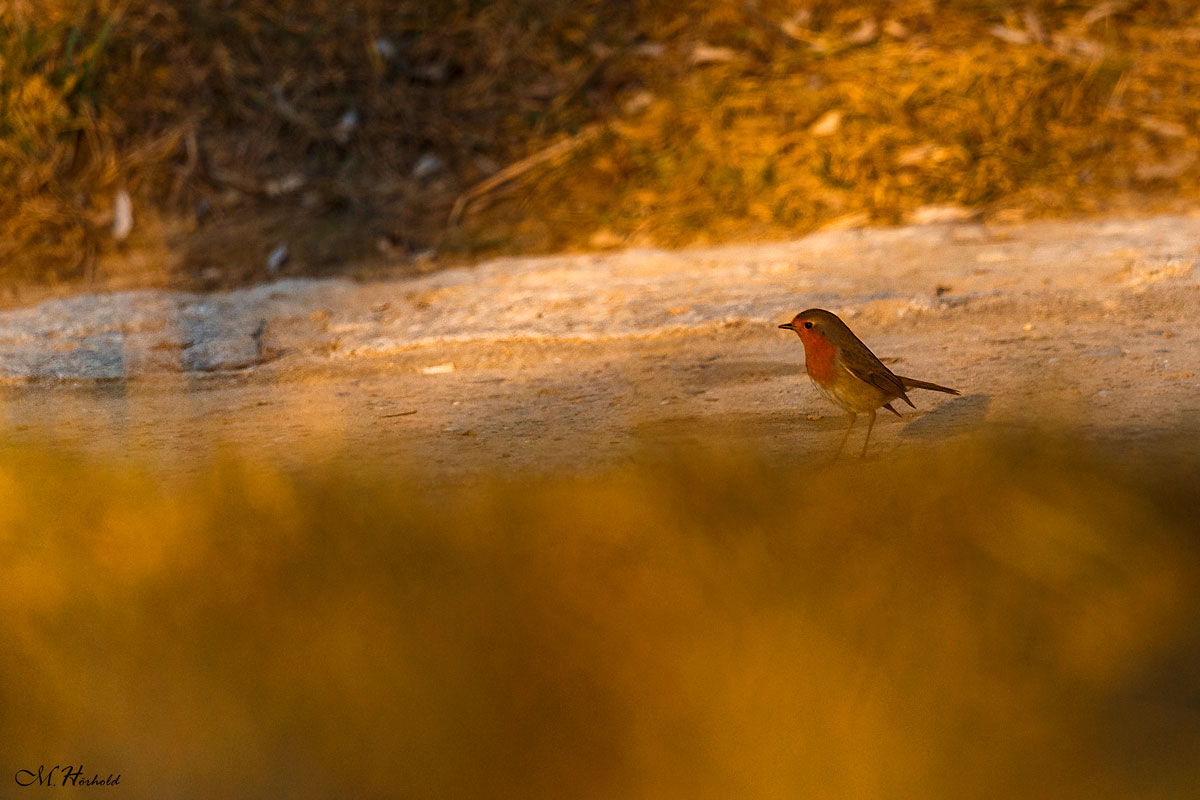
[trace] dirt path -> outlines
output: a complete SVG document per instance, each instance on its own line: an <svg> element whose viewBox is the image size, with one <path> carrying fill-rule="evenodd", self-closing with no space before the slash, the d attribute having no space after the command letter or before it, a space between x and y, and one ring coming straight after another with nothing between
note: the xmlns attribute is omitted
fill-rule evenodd
<svg viewBox="0 0 1200 800"><path fill-rule="evenodd" d="M1200 273L1196 268L1200 217L1046 223L997 228L968 224L820 233L795 242L674 252L648 251L499 261L410 279L364 284L335 280L293 280L217 295L140 292L82 296L0 313L0 364L8 445L47 437L116 458L126 455L174 466L198 463L217 444L278 461L378 459L399 467L461 473L488 466L557 470L621 463L645 444L695 439L798 457L816 457L836 446L845 419L805 379L799 341L774 326L807 306L838 311L877 354L911 375L958 387L962 398L918 392L906 421L880 419L876 455L992 425L1063 424L1135 449L1200 427Z"/></svg>

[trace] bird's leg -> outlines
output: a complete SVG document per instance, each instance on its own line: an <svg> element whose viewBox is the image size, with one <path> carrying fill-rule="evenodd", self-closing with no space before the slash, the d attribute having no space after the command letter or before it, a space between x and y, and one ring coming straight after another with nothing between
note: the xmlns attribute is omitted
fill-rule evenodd
<svg viewBox="0 0 1200 800"><path fill-rule="evenodd" d="M869 418L868 427L864 443L863 448L860 454L860 459L865 457L871 433L876 417L876 410L872 410L868 412L869 414Z"/></svg>
<svg viewBox="0 0 1200 800"><path fill-rule="evenodd" d="M856 422L857 416L854 412L848 412L849 420L849 425L845 433L838 450L834 457L834 462L838 459L843 451L850 434Z"/></svg>

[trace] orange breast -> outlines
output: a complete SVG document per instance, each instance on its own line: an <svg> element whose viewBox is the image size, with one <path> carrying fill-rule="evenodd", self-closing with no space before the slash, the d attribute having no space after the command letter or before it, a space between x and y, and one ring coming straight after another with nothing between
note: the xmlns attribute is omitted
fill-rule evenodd
<svg viewBox="0 0 1200 800"><path fill-rule="evenodd" d="M809 376L818 383L824 384L832 382L835 377L835 362L836 348L824 336L809 335L802 338L805 351L806 367Z"/></svg>

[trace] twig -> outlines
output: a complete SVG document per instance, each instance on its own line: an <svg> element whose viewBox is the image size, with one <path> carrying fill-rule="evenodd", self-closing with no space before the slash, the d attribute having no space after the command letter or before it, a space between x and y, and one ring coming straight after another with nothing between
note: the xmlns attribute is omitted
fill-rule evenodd
<svg viewBox="0 0 1200 800"><path fill-rule="evenodd" d="M779 25L764 15L760 9L758 0L744 0L743 5L743 13L756 25L776 41L788 47L794 47L798 44L798 40L790 35Z"/></svg>
<svg viewBox="0 0 1200 800"><path fill-rule="evenodd" d="M1124 10L1130 3L1126 0L1114 0L1107 2L1103 2L1093 8L1084 15L1081 21L1081 25L1085 30L1095 23L1108 17Z"/></svg>
<svg viewBox="0 0 1200 800"><path fill-rule="evenodd" d="M585 128L575 135L541 150L507 167L462 193L454 203L448 219L447 227L451 229L456 228L468 204L476 200L508 182L516 179L543 164L563 156L584 143L594 138L604 129L601 124L594 124Z"/></svg>

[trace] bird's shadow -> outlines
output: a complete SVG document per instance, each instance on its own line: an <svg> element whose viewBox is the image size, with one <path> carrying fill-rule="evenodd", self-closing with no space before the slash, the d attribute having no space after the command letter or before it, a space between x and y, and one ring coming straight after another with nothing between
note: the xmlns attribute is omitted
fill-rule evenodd
<svg viewBox="0 0 1200 800"><path fill-rule="evenodd" d="M941 438L951 431L976 427L984 421L992 397L987 394L972 394L954 398L937 406L908 423L899 434L902 439L930 439Z"/></svg>

